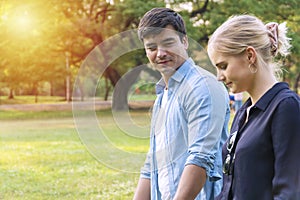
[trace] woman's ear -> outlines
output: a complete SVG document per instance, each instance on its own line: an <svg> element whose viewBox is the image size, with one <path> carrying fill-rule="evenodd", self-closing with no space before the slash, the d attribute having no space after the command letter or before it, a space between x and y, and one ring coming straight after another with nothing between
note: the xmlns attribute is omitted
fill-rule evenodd
<svg viewBox="0 0 300 200"><path fill-rule="evenodd" d="M251 46L249 46L246 48L246 51L247 59L250 61L248 62L252 64L256 62L256 53L255 49Z"/></svg>

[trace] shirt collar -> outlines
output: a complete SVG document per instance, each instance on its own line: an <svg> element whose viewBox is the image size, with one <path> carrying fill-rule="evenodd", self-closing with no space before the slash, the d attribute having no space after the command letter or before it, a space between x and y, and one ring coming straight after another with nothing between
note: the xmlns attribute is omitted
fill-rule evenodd
<svg viewBox="0 0 300 200"><path fill-rule="evenodd" d="M195 64L193 60L190 58L188 58L176 71L170 78L169 80L169 85L171 81L170 80L173 80L177 82L181 82L190 69L190 66ZM156 92L157 94L161 94L162 93L164 89L166 84L165 83L163 79L164 78L161 78L156 85Z"/></svg>
<svg viewBox="0 0 300 200"><path fill-rule="evenodd" d="M256 107L262 110L265 110L275 96L281 91L289 88L287 83L283 82L278 82L280 83L277 83L269 90L262 96L256 104L255 107ZM246 101L245 106L246 108L250 106L251 104L251 100L250 98Z"/></svg>

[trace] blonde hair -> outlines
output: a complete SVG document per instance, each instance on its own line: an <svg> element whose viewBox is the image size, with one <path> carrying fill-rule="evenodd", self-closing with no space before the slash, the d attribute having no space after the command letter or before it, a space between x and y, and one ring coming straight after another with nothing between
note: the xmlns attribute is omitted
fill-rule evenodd
<svg viewBox="0 0 300 200"><path fill-rule="evenodd" d="M290 46L290 38L287 37L287 30L286 23L282 23L279 25L273 22L271 24L275 26L275 30L271 31L268 24L266 25L259 19L257 17L249 15L239 15L237 16L232 16L218 28L216 30L213 34L209 40L208 45L208 51L216 51L223 54L228 55L236 55L240 54L244 52L248 46L252 46L257 52L257 58L258 65L266 66L270 66L271 70L276 74L281 71L274 59L278 54L286 57L289 53Z"/></svg>

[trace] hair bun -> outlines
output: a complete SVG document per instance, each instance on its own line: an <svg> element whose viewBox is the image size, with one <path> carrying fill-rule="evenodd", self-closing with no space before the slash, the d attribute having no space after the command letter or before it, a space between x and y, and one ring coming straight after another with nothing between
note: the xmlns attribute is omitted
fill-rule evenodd
<svg viewBox="0 0 300 200"><path fill-rule="evenodd" d="M279 24L275 22L271 22L265 25L268 31L269 39L270 37L271 48L271 52L273 56L276 56L278 53L283 56L287 56L290 53L289 50L291 47L290 42L291 38L288 38L286 34L287 34L287 31L286 22L284 22L278 25Z"/></svg>

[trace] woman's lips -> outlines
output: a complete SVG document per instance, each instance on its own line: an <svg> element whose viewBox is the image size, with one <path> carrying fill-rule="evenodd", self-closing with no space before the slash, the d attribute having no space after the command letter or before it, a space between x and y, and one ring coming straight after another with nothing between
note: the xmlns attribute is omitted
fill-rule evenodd
<svg viewBox="0 0 300 200"><path fill-rule="evenodd" d="M226 83L224 84L228 87L231 87L232 83L233 82L228 82L230 83Z"/></svg>

